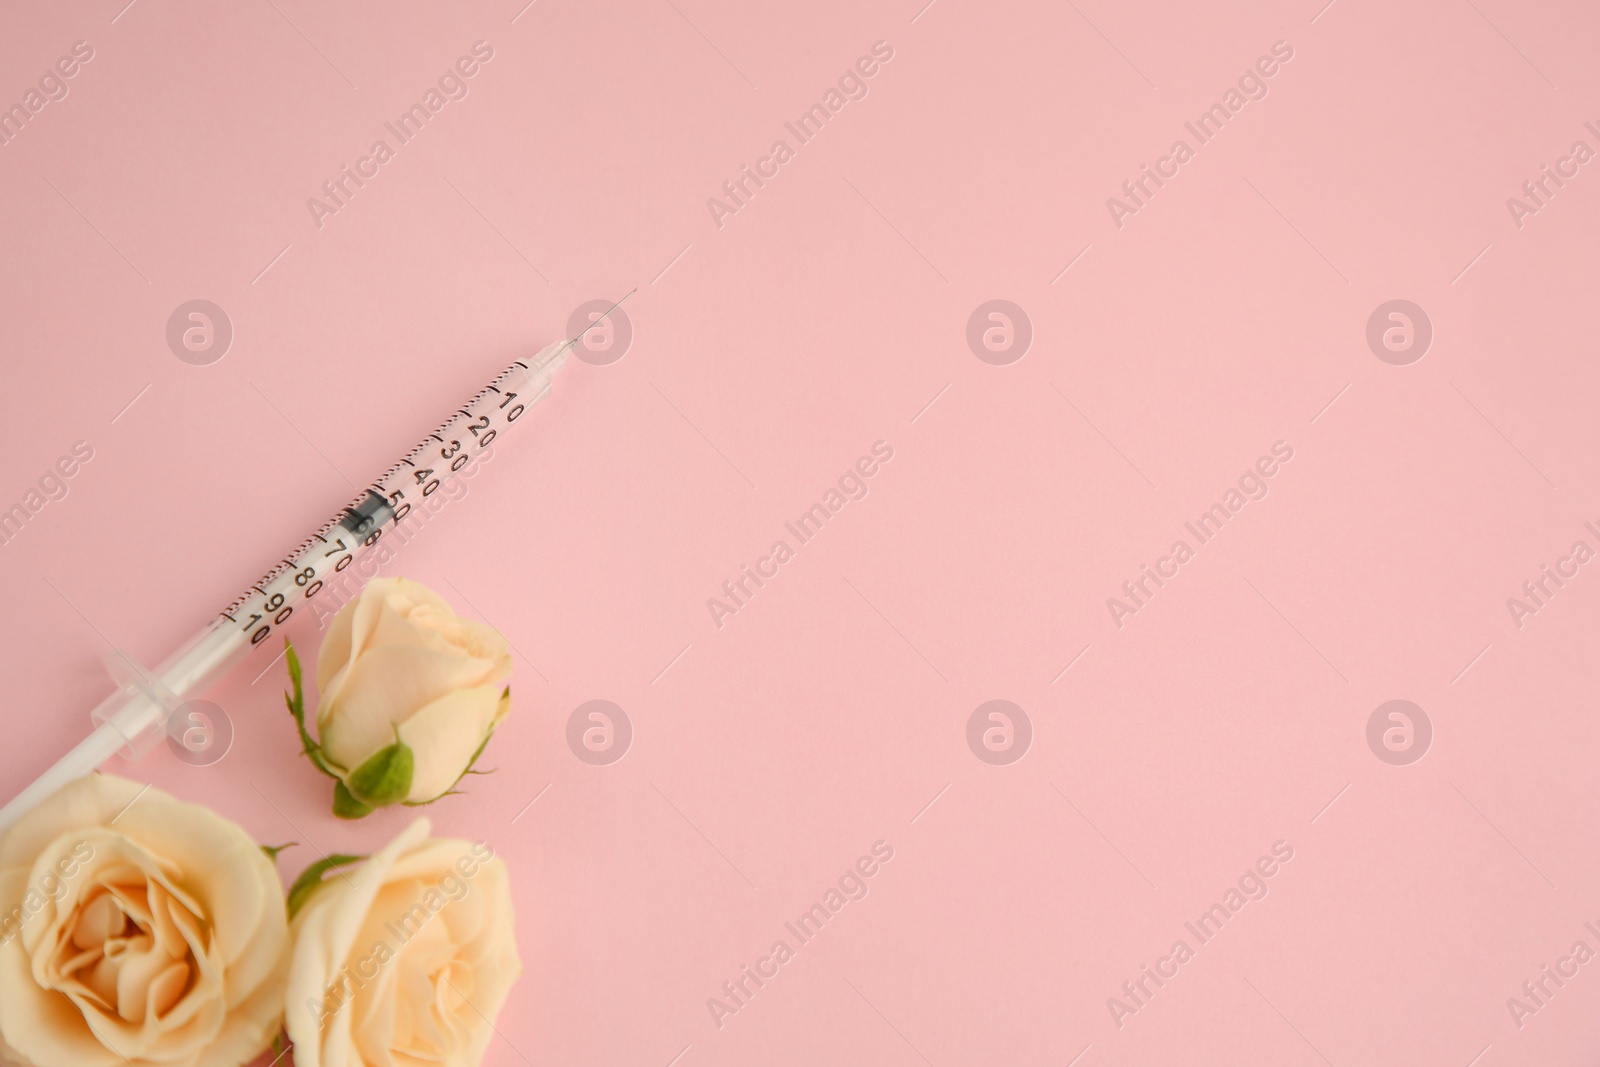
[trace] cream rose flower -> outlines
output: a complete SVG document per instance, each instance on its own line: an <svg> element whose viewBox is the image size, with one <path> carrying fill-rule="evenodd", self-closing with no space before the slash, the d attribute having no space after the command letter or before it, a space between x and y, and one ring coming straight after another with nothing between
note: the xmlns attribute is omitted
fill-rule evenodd
<svg viewBox="0 0 1600 1067"><path fill-rule="evenodd" d="M111 776L92 775L66 786L15 824L0 840L0 1062L40 1067L235 1067L261 1054L280 1027L289 957L289 938L283 891L272 862L241 828L198 806L184 804L153 788Z"/></svg>
<svg viewBox="0 0 1600 1067"><path fill-rule="evenodd" d="M292 924L293 947L286 1020L297 1067L477 1067L494 1033L493 1024L521 970L513 928L513 907L506 867L485 843L429 838L429 820L419 818L389 844L356 867L326 875L331 863L320 864L304 875L291 894L291 906L299 906Z"/></svg>
<svg viewBox="0 0 1600 1067"><path fill-rule="evenodd" d="M353 819L395 802L428 803L448 793L472 765L510 706L509 689L502 684L512 668L507 642L490 626L459 618L445 600L421 584L401 578L379 578L367 583L357 598L338 610L322 643L316 666L319 700L315 718L317 737L314 741L305 730L298 661L291 657L290 668L296 691L289 704L299 723L306 752L319 768L337 779L334 814Z"/></svg>

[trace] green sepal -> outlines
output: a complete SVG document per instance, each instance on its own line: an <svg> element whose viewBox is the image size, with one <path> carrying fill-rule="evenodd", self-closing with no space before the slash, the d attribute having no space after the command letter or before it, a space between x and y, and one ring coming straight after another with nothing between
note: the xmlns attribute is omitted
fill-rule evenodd
<svg viewBox="0 0 1600 1067"><path fill-rule="evenodd" d="M288 848L297 846L298 842L290 842L276 846L260 846L262 851L275 863L280 853Z"/></svg>
<svg viewBox="0 0 1600 1067"><path fill-rule="evenodd" d="M362 818L371 813L373 809L355 798L341 780L335 783L334 800L332 811L335 816L342 819L353 820Z"/></svg>
<svg viewBox="0 0 1600 1067"><path fill-rule="evenodd" d="M365 855L354 855L336 854L315 862L299 876L290 888L287 898L288 915L292 921L316 890L324 884L325 875L332 869L352 864L367 859Z"/></svg>
<svg viewBox="0 0 1600 1067"><path fill-rule="evenodd" d="M412 749L401 740L397 729L394 743L376 752L350 774L344 783L352 797L371 808L384 807L404 800L409 793L414 775L415 758Z"/></svg>
<svg viewBox="0 0 1600 1067"><path fill-rule="evenodd" d="M402 805L412 807L422 807L431 805L448 796L459 795L466 795L465 791L457 790L453 788L437 796L428 800L418 801L403 801Z"/></svg>
<svg viewBox="0 0 1600 1067"><path fill-rule="evenodd" d="M340 775L325 758L317 741L312 738L305 725L305 712L303 688L303 673L297 653L289 640L285 638L286 660L293 688L292 696L286 692L285 698L288 709L295 721L302 745L303 753L317 769L326 775L338 779Z"/></svg>
<svg viewBox="0 0 1600 1067"><path fill-rule="evenodd" d="M429 805L450 795L464 795L457 787L466 776L491 774L495 771L478 771L474 768L492 738L495 727L491 726L480 745L469 761L465 769L446 791L431 799L420 801L403 801L405 806L419 807ZM503 720L509 709L510 689L508 685L502 692L501 703L508 706L496 716L496 723Z"/></svg>

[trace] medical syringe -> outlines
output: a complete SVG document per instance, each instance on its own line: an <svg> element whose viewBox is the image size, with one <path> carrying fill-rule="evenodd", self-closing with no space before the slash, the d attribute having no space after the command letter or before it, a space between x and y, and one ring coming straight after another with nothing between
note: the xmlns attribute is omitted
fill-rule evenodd
<svg viewBox="0 0 1600 1067"><path fill-rule="evenodd" d="M548 395L552 373L561 366L580 337L552 344L533 357L512 364L343 509L249 587L210 624L151 672L125 653L113 651L106 664L119 688L92 712L93 732L0 810L0 834L34 806L71 781L90 773L119 751L135 759L143 757L166 736L169 722L186 701L204 691L255 647L263 644L309 604L334 574L346 570L359 554L378 543L384 533L523 418L528 409ZM589 329L610 314L596 317Z"/></svg>

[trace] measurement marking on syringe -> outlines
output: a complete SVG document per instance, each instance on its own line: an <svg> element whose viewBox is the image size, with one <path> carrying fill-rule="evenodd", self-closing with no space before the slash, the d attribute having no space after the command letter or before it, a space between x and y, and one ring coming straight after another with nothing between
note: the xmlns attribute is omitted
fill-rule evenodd
<svg viewBox="0 0 1600 1067"><path fill-rule="evenodd" d="M372 492L348 504L223 611L211 617L206 628L152 673L157 682L136 693L119 688L96 713L95 733L0 809L0 836L24 813L69 782L89 773L134 738L163 731L171 714L170 697L182 701L201 694L253 647L264 646L294 619L300 620L336 572L345 571L412 509L411 496L426 497L442 486L446 467L457 470L549 393L549 374L563 362L571 343L559 343L503 372L453 416L373 483ZM283 648L254 679L259 684L284 657ZM447 431L459 438L464 427L468 435L455 442L441 436ZM490 394L501 397L492 405L484 402ZM443 457L432 451L437 441L442 447ZM282 413L263 393L262 401ZM314 553L320 543L324 556Z"/></svg>

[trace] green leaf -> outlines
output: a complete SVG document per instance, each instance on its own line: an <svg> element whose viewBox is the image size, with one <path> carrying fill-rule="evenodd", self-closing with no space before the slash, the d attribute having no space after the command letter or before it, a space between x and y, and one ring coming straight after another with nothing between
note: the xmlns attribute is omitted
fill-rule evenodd
<svg viewBox="0 0 1600 1067"><path fill-rule="evenodd" d="M413 778L415 760L413 750L400 739L397 730L395 742L374 754L351 773L345 782L349 792L354 798L371 807L383 807L404 800L409 793Z"/></svg>
<svg viewBox="0 0 1600 1067"><path fill-rule="evenodd" d="M286 660L293 688L292 696L286 692L285 698L288 709L295 720L304 754L318 770L330 777L338 778L339 774L323 755L319 744L311 737L305 725L305 712L303 688L303 674L298 655L291 642L286 638Z"/></svg>
<svg viewBox="0 0 1600 1067"><path fill-rule="evenodd" d="M336 854L318 861L310 866L298 877L289 890L287 901L289 919L293 919L318 888L324 884L325 875L335 868L349 865L367 859L365 855L354 855Z"/></svg>
<svg viewBox="0 0 1600 1067"><path fill-rule="evenodd" d="M354 798L342 781L336 781L332 813L339 818L351 820L362 818L371 813L373 808Z"/></svg>
<svg viewBox="0 0 1600 1067"><path fill-rule="evenodd" d="M280 853L288 848L293 847L299 842L290 842L276 846L260 846L263 852L267 855L269 859L275 862Z"/></svg>
<svg viewBox="0 0 1600 1067"><path fill-rule="evenodd" d="M285 651L286 661L294 691L294 704L300 708L303 716L303 674L298 655L289 639L285 637Z"/></svg>

